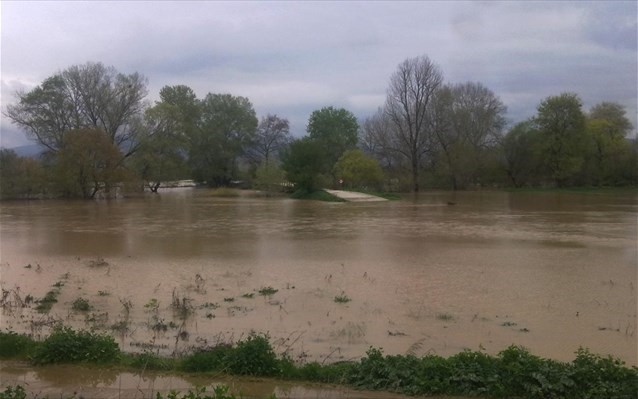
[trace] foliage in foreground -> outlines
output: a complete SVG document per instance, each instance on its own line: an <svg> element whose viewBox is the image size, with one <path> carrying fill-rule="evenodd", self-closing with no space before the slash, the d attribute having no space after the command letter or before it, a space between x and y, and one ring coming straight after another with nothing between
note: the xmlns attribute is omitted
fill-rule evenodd
<svg viewBox="0 0 638 399"><path fill-rule="evenodd" d="M276 355L266 335L252 335L233 346L225 345L203 349L177 358L164 358L151 354L123 356L111 337L82 331L77 332L67 328L57 330L35 348L32 358L35 364L69 362L111 362L116 360L133 367L192 372L213 372L240 375L276 377L286 379L342 384L364 389L398 392L411 395L465 395L504 398L590 398L633 399L638 396L638 367L628 367L620 360L593 354L584 348L579 350L574 361L566 363L534 356L522 347L512 346L495 356L481 352L465 351L449 358L433 355L422 356L384 355L381 349L371 348L360 361L329 364L309 363L301 365L294 363L289 357ZM30 339L11 332L0 332L0 357L8 357L28 354ZM191 392L185 396L170 396L166 399L207 399L202 391Z"/></svg>
<svg viewBox="0 0 638 399"><path fill-rule="evenodd" d="M229 391L229 387L225 385L218 385L213 388L212 394L207 394L206 390L204 387L192 389L185 393L180 393L176 391L172 391L165 396L158 392L155 398L158 399L234 399L238 398L234 394L227 392ZM17 385L15 386L9 386L2 392L0 392L0 399L27 399L27 393L22 385ZM276 399L276 395L272 394L266 399ZM75 395L68 398L71 399L75 398Z"/></svg>

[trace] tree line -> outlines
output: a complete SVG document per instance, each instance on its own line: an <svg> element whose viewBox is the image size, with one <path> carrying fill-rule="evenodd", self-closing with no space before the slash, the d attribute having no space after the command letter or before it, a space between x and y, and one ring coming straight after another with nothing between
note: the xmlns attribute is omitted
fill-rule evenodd
<svg viewBox="0 0 638 399"><path fill-rule="evenodd" d="M278 190L290 181L298 189L310 192L327 186L357 189L416 192L423 188L468 189L478 187L545 187L637 185L638 179L637 140L626 138L633 128L621 105L605 101L584 112L580 98L575 93L563 93L541 100L535 116L508 128L505 105L492 90L477 82L446 83L439 67L426 56L406 59L390 77L385 104L360 123L349 110L328 106L311 112L304 138L292 138L287 118L271 114L258 119L250 99L229 94L209 93L200 99L188 85L163 86L154 105L146 103L147 81L140 73L124 74L97 62L73 66L48 78L33 90L17 92L17 101L7 107L4 115L46 150L39 159L24 158L7 149L0 150L0 194L2 198L67 197L93 198L99 194L111 195L121 185L156 192L165 182L188 178L215 188L241 183L265 190Z"/></svg>

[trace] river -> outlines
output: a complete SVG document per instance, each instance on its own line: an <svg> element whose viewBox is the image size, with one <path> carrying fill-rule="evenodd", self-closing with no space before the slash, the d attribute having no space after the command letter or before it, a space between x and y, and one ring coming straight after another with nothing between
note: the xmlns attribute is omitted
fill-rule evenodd
<svg viewBox="0 0 638 399"><path fill-rule="evenodd" d="M329 203L243 195L238 198L215 198L208 189L169 189L157 195L108 201L52 201L6 202L0 205L0 267L2 288L23 299L28 295L40 299L60 281L58 301L47 315L34 311L35 305L24 308L5 306L0 327L44 337L56 323L114 333L123 349L130 351L151 350L166 354L238 340L252 332L268 333L277 352L285 352L297 360L327 362L360 358L370 346L382 347L387 354L437 354L447 356L469 348L495 354L512 344L523 345L534 354L563 361L572 360L579 345L637 366L637 194L633 192L431 192L400 201L364 203ZM90 302L89 312L72 311L72 302L81 297ZM258 292L267 286L278 291L266 297Z"/></svg>

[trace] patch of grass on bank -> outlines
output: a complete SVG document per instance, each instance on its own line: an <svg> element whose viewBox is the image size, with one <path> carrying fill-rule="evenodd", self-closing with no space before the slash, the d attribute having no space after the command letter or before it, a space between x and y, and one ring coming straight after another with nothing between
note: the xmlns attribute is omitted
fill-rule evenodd
<svg viewBox="0 0 638 399"><path fill-rule="evenodd" d="M108 335L104 335L87 331L76 331L67 327L56 329L43 341L35 348L32 357L32 361L36 364L73 363L77 362L98 363L113 363L119 360L121 352L118 345L112 337Z"/></svg>
<svg viewBox="0 0 638 399"><path fill-rule="evenodd" d="M37 344L34 340L27 336L18 334L11 331L7 331L5 332L0 332L0 358L6 359L15 358L28 358L33 350L37 345Z"/></svg>
<svg viewBox="0 0 638 399"><path fill-rule="evenodd" d="M638 367L628 367L620 360L593 354L585 349L578 350L574 362L562 362L536 357L520 346L512 346L495 356L468 350L447 358L430 354L423 357L396 355L384 355L381 349L370 348L361 360L330 364L316 363L296 364L287 356L277 356L267 335L251 335L233 345L223 345L201 349L180 357L166 358L150 353L123 355L111 337L82 331L77 332L67 328L60 328L36 347L31 358L35 364L67 362L113 363L135 368L192 372L212 372L239 375L258 376L346 385L363 389L396 392L411 395L458 395L500 398L606 398L613 399L636 398L638 394ZM24 349L29 339L10 332L1 332L0 337L1 356L23 355L29 351ZM183 396L190 399L207 396Z"/></svg>
<svg viewBox="0 0 638 399"><path fill-rule="evenodd" d="M381 192L368 190L358 189L350 189L352 190L347 190L349 191L358 192L375 196L387 199L388 200L401 200L402 196L398 193L394 192Z"/></svg>
<svg viewBox="0 0 638 399"><path fill-rule="evenodd" d="M344 202L346 201L329 193L323 190L318 190L310 192L304 189L300 189L292 193L291 198L295 199L312 200L328 202Z"/></svg>

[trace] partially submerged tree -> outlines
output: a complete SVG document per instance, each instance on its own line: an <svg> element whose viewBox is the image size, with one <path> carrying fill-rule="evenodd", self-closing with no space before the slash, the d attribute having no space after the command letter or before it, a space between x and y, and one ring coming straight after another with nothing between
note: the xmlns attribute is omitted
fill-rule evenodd
<svg viewBox="0 0 638 399"><path fill-rule="evenodd" d="M282 166L289 181L295 184L295 188L311 192L320 188L321 176L324 169L325 160L324 149L317 141L313 140L309 137L293 141L282 155Z"/></svg>
<svg viewBox="0 0 638 399"><path fill-rule="evenodd" d="M190 141L196 131L201 112L200 104L191 88L179 84L178 86L164 86L160 92L160 100L152 107L146 110L144 121L145 130L139 141L139 150L131 163L152 192L156 192L164 181L181 179L189 175L186 158Z"/></svg>
<svg viewBox="0 0 638 399"><path fill-rule="evenodd" d="M310 139L314 140L321 148L324 156L323 169L323 173L327 174L331 174L335 163L344 152L350 149L354 149L357 143L359 126L355 116L349 111L343 108L335 108L331 106L322 108L313 112L310 116L308 123L307 129Z"/></svg>
<svg viewBox="0 0 638 399"><path fill-rule="evenodd" d="M233 96L229 94L209 94L202 100L201 117L198 127L193 133L190 139L189 158L193 171L194 178L211 186L226 186L237 174L237 160L253 142L258 122L252 105L247 98Z"/></svg>
<svg viewBox="0 0 638 399"><path fill-rule="evenodd" d="M339 179L343 181L342 186L349 188L369 189L374 190L381 188L383 181L383 173L377 161L372 158L367 156L359 149L346 151L335 164L335 174Z"/></svg>
<svg viewBox="0 0 638 399"><path fill-rule="evenodd" d="M466 187L469 183L479 184L489 157L488 152L495 148L501 138L502 130L505 126L505 117L506 107L494 93L480 83L468 82L463 84L447 85L437 91L433 100L431 115L431 121L435 138L435 149L438 153L443 167L443 172L447 175L454 190Z"/></svg>
<svg viewBox="0 0 638 399"><path fill-rule="evenodd" d="M86 64L73 66L44 80L43 83L30 91L17 93L18 103L7 106L6 116L15 124L24 130L29 138L56 152L60 150L64 144L66 132L75 129L100 129L105 133L111 143L123 149L125 157L131 155L137 148L141 117L143 109L143 100L147 93L145 77L137 73L127 75L118 72L112 67L107 67L100 63L88 63Z"/></svg>
<svg viewBox="0 0 638 399"><path fill-rule="evenodd" d="M248 157L253 165L268 164L274 159L279 157L280 151L284 149L292 140L290 133L288 120L272 114L262 117L257 128L254 141L248 151Z"/></svg>
<svg viewBox="0 0 638 399"><path fill-rule="evenodd" d="M69 196L81 195L84 199L93 199L101 189L109 190L116 183L122 180L124 175L122 167L123 155L116 146L112 143L108 134L98 129L77 129L67 132L64 136L64 141L55 158L55 177L64 195Z"/></svg>
<svg viewBox="0 0 638 399"><path fill-rule="evenodd" d="M502 141L502 145L504 168L511 183L515 187L522 187L529 184L535 183L535 179L539 174L539 154L540 148L538 131L534 128L533 121L529 120L517 124L507 133Z"/></svg>
<svg viewBox="0 0 638 399"><path fill-rule="evenodd" d="M563 93L557 96L551 96L542 101L538 107L538 113L534 120L539 132L543 165L547 170L549 177L560 187L565 185L569 179L575 175L581 168L584 160L584 154L587 142L585 116L581 109L582 104L580 98L574 93Z"/></svg>
<svg viewBox="0 0 638 399"><path fill-rule="evenodd" d="M0 199L6 199L29 198L35 198L43 194L45 190L45 172L41 164L38 160L17 155L15 151L8 149L0 149Z"/></svg>
<svg viewBox="0 0 638 399"><path fill-rule="evenodd" d="M392 128L388 133L394 137L387 141L392 150L400 154L408 161L411 172L412 189L415 193L419 191L419 172L425 156L432 148L433 136L430 110L432 99L444 80L439 68L426 56L413 58L407 59L399 65L397 70L391 78L384 110L385 115L389 118Z"/></svg>

